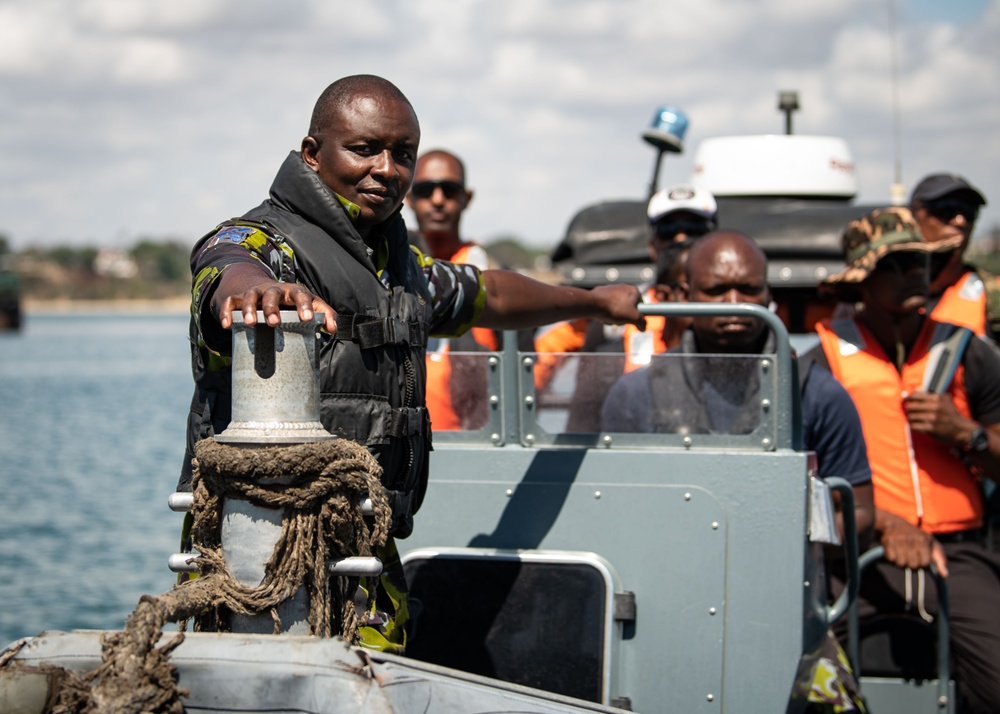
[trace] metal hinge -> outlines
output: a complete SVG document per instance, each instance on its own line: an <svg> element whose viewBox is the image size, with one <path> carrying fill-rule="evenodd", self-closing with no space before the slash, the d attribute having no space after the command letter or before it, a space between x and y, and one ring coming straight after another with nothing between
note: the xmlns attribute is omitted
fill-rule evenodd
<svg viewBox="0 0 1000 714"><path fill-rule="evenodd" d="M622 591L614 593L613 614L615 621L630 622L634 622L636 615L635 593L631 591Z"/></svg>
<svg viewBox="0 0 1000 714"><path fill-rule="evenodd" d="M632 712L631 701L630 697L624 696L612 697L609 703L612 707Z"/></svg>

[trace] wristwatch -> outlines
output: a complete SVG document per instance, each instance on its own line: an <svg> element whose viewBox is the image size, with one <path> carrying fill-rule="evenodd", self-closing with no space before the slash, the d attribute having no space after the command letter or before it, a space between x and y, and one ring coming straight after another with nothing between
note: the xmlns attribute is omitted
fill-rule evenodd
<svg viewBox="0 0 1000 714"><path fill-rule="evenodd" d="M987 431L982 425L978 425L971 433L968 440L963 447L964 453L980 453L986 451L989 447L989 437Z"/></svg>

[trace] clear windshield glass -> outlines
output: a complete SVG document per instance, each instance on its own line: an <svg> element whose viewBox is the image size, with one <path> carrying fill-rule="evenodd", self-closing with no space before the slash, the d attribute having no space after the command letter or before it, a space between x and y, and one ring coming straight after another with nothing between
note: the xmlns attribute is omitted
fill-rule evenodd
<svg viewBox="0 0 1000 714"><path fill-rule="evenodd" d="M501 426L521 420L523 433L539 444L564 436L609 433L624 435L706 435L718 443L761 443L761 439L773 436L774 373L771 355L646 355L643 362L635 355L608 353L518 353L519 376L516 392L502 389L502 354L483 352L456 352L428 356L427 402L435 434L462 432L475 439L496 439L494 435L505 431ZM515 392L518 398L512 403L506 403Z"/></svg>
<svg viewBox="0 0 1000 714"><path fill-rule="evenodd" d="M426 399L433 432L464 431L477 431L484 428L489 421L491 410L491 395L496 395L498 384L491 382L491 376L495 371L500 356L487 352L429 352L426 361Z"/></svg>
<svg viewBox="0 0 1000 714"><path fill-rule="evenodd" d="M587 353L570 355L535 354L537 423L547 434L609 432L641 434L750 434L760 426L766 400L772 400L773 388L767 376L762 380L761 355L692 355L670 354L646 357L644 366L623 354Z"/></svg>

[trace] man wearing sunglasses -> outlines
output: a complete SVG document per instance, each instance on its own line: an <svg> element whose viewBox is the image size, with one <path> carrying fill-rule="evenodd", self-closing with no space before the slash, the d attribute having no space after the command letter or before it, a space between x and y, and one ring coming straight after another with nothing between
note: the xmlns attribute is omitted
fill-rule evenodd
<svg viewBox="0 0 1000 714"><path fill-rule="evenodd" d="M862 624L881 613L914 612L927 621L939 616L938 595L924 569L934 565L947 582L950 618L950 645L960 697L959 712L994 712L1000 697L1000 553L986 550L982 538L985 510L980 488L981 475L1000 473L1000 352L988 341L975 337L969 329L925 314L932 256L960 249L966 238L958 232L934 242L924 240L908 208L881 208L850 224L843 235L846 269L827 278L821 286L846 301L864 304L855 317L819 323L820 345L806 357L827 365L855 401L860 417L872 472L876 532L886 557L862 578L858 603Z"/></svg>
<svg viewBox="0 0 1000 714"><path fill-rule="evenodd" d="M435 149L422 154L417 161L412 185L405 201L414 214L417 221L419 234L435 259L452 260L457 254L464 257L472 243L463 240L460 233L460 225L462 214L472 201L474 192L465 186L465 164L455 155L445 150ZM486 269L485 253L480 250L481 255L470 256L484 259L481 269ZM457 260L454 262L473 262L465 260Z"/></svg>
<svg viewBox="0 0 1000 714"><path fill-rule="evenodd" d="M964 257L980 208L987 203L982 194L962 177L954 174L939 173L926 176L915 187L911 195L910 206L924 239L931 243L960 238L960 245L955 250L932 256L930 298L927 308L936 319L961 325L973 330L978 335L987 335L996 341L1000 335L1000 285L995 277L968 264Z"/></svg>
<svg viewBox="0 0 1000 714"><path fill-rule="evenodd" d="M713 195L705 189L698 189L684 184L664 189L653 195L648 204L647 213L651 228L649 250L651 259L655 263L660 252L672 243L681 242L706 235L717 227L717 203Z"/></svg>
<svg viewBox="0 0 1000 714"><path fill-rule="evenodd" d="M655 264L664 251L679 244L688 244L716 229L718 214L717 203L713 195L705 189L699 189L686 185L679 185L664 189L653 195L646 208L651 230L649 249L651 259ZM649 358L654 354L659 354L676 345L687 324L687 320L674 318L673 329L668 329L667 318L652 315L647 321L647 330L643 332L624 327L624 345L626 356L626 372L649 363ZM653 303L660 301L658 286L654 284L647 287L644 292L644 300ZM683 271L683 260L680 267Z"/></svg>
<svg viewBox="0 0 1000 714"><path fill-rule="evenodd" d="M480 245L462 238L460 230L461 216L473 199L473 191L465 186L466 173L463 161L451 152L435 149L424 153L417 159L413 183L405 201L416 217L419 237L434 259L473 265L481 270L499 267ZM500 337L496 331L479 327L475 327L460 337L432 339L428 347L426 401L433 429L441 431L478 429L488 417L488 405L485 401L486 361L473 356L456 356L448 353L494 351L500 349Z"/></svg>

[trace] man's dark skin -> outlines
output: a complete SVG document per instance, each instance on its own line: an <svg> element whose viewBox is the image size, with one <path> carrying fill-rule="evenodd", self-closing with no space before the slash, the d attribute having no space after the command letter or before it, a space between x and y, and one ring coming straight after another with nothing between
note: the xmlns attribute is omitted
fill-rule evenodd
<svg viewBox="0 0 1000 714"><path fill-rule="evenodd" d="M685 283L681 287L688 302L729 303L750 303L767 306L771 300L766 280L766 258L758 246L738 232L718 231L696 241L688 254ZM693 319L692 323L697 336L700 350L706 353L744 353L752 351L753 347L762 345L766 326L756 319L736 316L721 317L700 317Z"/></svg>
<svg viewBox="0 0 1000 714"><path fill-rule="evenodd" d="M653 287L656 303L684 302L685 298L684 290L687 256L690 249L690 242L679 241L670 249L674 253L668 272L657 275L658 281ZM691 323L691 318L678 316L664 319L664 328L662 332L662 339L668 349L679 344L683 333ZM657 256L657 265L668 257L661 254Z"/></svg>
<svg viewBox="0 0 1000 714"><path fill-rule="evenodd" d="M911 208L924 240L930 243L935 243L961 236L963 240L960 246L955 250L932 258L933 265L929 295L937 296L961 278L966 270L963 260L975 223L979 208L978 202L964 191L959 190L942 196L940 200L961 202L966 204L964 213L960 212L945 220L935 215L920 201L915 201Z"/></svg>
<svg viewBox="0 0 1000 714"><path fill-rule="evenodd" d="M649 244L650 259L655 263L660 253L670 245L683 242L689 239L698 237L711 230L713 222L701 215L687 210L671 211L672 213L651 225L653 229ZM705 227L703 232L696 235L690 235L682 230L672 231L670 226L681 226L690 224L701 224Z"/></svg>
<svg viewBox="0 0 1000 714"><path fill-rule="evenodd" d="M873 271L859 286L864 307L859 317L874 336L887 356L903 360L913 347L925 319L922 308L926 305L929 285L929 254L900 251L884 256ZM876 509L875 530L879 533L889 561L901 567L922 568L934 563L942 577L948 576L947 560L940 544L934 537L892 513ZM904 397L904 409L912 431L932 436L951 446L960 447L968 442L972 432L979 424L959 413L950 395L915 392ZM972 463L987 473L1000 473L1000 424L985 425L989 440L989 447L986 451L969 455Z"/></svg>
<svg viewBox="0 0 1000 714"><path fill-rule="evenodd" d="M744 234L733 231L716 231L696 241L688 253L685 283L681 286L689 302L726 303L749 303L767 307L771 300L769 288L766 281L767 259L760 247ZM700 351L706 353L734 354L759 352L766 338L766 325L762 321L745 317L697 317L692 322ZM855 516L858 533L866 533L875 522L872 484L854 485ZM835 501L839 507L839 493L833 493Z"/></svg>
<svg viewBox="0 0 1000 714"><path fill-rule="evenodd" d="M463 244L460 233L460 217L473 198L473 191L465 186L465 174L462 164L452 155L444 151L436 150L425 153L418 159L413 184L425 181L450 182L462 187L450 197L441 186L436 187L428 198L416 197L412 192L407 195L406 202L416 216L420 233L434 258L447 260L456 253Z"/></svg>
<svg viewBox="0 0 1000 714"><path fill-rule="evenodd" d="M358 91L342 106L330 107L301 145L302 159L331 189L361 208L354 225L366 243L372 238L373 229L399 210L412 181L420 136L418 120L409 103L374 84L365 91ZM489 270L482 272L488 295L478 325L495 329L519 329L584 316L614 323L646 324L638 311L639 291L632 285L603 286L592 290L548 285L509 271ZM332 334L336 331L335 312L330 305L300 285L276 282L266 271L251 264L235 264L223 271L211 300L211 311L223 329L231 328L233 311L241 310L246 324L255 325L257 309L262 311L268 326L280 324L280 309L294 307L302 321L310 320L315 311L325 314L325 330Z"/></svg>

